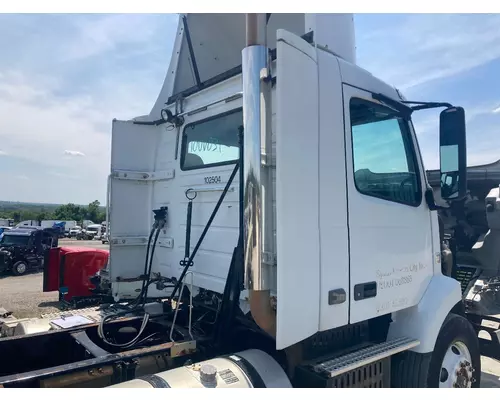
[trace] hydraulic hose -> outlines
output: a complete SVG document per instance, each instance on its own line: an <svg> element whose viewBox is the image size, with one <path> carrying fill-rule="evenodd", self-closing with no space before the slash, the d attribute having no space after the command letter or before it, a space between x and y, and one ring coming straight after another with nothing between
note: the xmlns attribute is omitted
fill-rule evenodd
<svg viewBox="0 0 500 400"><path fill-rule="evenodd" d="M151 243L154 233L156 229L157 228L153 227L150 232L149 238L148 240L146 254L145 261L144 270L143 274L144 278L142 282L141 292L134 303L133 308L135 308L140 302L141 297L144 291L146 284L148 268L148 264L149 254Z"/></svg>
<svg viewBox="0 0 500 400"><path fill-rule="evenodd" d="M149 266L146 274L147 278L146 283L144 289L144 293L140 292L143 296L143 307L147 299L147 295L149 287L151 283L151 274L153 259L154 253L159 235L162 229L158 228L154 239L153 245L151 249L151 253L149 262Z"/></svg>
<svg viewBox="0 0 500 400"><path fill-rule="evenodd" d="M166 223L167 207L163 207L158 210L154 210L155 216L155 222L149 236L146 253L142 285L140 294L139 295L134 303L124 311L104 317L101 321L98 327L98 335L103 341L105 343L111 346L122 347L128 347L136 343L144 331L149 320L149 314L145 312L140 329L136 337L127 343L123 344L112 343L107 340L104 333L104 326L107 320L128 314L136 310L141 302L143 309L147 298L148 289L151 283L151 272L154 253L159 235ZM151 245L152 237L156 233L152 248ZM151 255L149 254L151 248Z"/></svg>
<svg viewBox="0 0 500 400"><path fill-rule="evenodd" d="M127 311L123 312L109 316L104 317L101 321L98 327L98 334L101 339L108 345L116 347L128 347L134 344L140 337L144 331L146 327L149 320L149 314L145 312L143 319L140 330L136 336L130 341L124 344L114 343L109 342L106 338L104 332L104 325L107 320L130 313Z"/></svg>
<svg viewBox="0 0 500 400"><path fill-rule="evenodd" d="M133 310L140 304L142 299L142 304L144 305L146 301L148 288L151 283L151 274L153 258L154 253L159 235L161 231L164 227L166 223L167 213L167 207L162 207L157 210L153 210L154 214L155 221L151 230L148 241L144 269L142 285L141 290L136 300L133 304ZM156 233L152 248L151 245L151 241L153 236L156 231ZM151 248L151 255L149 254Z"/></svg>

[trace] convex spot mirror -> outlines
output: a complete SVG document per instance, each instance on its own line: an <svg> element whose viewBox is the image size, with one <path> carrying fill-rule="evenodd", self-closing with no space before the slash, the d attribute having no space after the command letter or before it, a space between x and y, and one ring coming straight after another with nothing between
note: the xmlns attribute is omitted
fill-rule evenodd
<svg viewBox="0 0 500 400"><path fill-rule="evenodd" d="M459 199L465 196L467 191L466 139L465 118L465 113L463 107L451 107L441 112L440 117L440 174L441 196L444 200L448 200Z"/></svg>

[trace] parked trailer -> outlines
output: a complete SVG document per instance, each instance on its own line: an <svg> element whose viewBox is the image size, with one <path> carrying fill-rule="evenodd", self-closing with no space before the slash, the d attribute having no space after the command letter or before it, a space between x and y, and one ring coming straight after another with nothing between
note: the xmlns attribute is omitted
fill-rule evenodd
<svg viewBox="0 0 500 400"><path fill-rule="evenodd" d="M0 219L0 227L13 227L14 225L14 220L12 219Z"/></svg>
<svg viewBox="0 0 500 400"><path fill-rule="evenodd" d="M40 220L42 221L34 220L25 220L17 224L16 227L40 227L44 229L49 228L56 228L61 230L62 234L67 236L69 233L69 231L77 225L76 221L72 221L68 220L69 221L57 220Z"/></svg>

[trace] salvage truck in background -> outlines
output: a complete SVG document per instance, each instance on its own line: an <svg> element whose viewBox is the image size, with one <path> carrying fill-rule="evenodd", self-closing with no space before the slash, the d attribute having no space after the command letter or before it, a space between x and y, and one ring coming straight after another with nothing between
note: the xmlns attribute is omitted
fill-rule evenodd
<svg viewBox="0 0 500 400"><path fill-rule="evenodd" d="M45 254L47 250L58 246L59 231L51 228L31 227L19 227L4 232L0 240L0 274L11 273L18 276L22 275L31 270L36 270L41 269L44 265Z"/></svg>
<svg viewBox="0 0 500 400"><path fill-rule="evenodd" d="M462 108L446 103L406 101L401 93L356 65L352 14L189 14L181 16L167 77L150 115L127 121L113 121L108 211L110 255L107 265L93 279L97 290L111 295L115 301L90 315L81 310L68 317L51 320L48 332L0 339L0 385L7 387L415 387L479 387L481 374L480 347L475 326L469 321L459 281L450 276L455 260L437 212L452 209L467 196L465 113ZM440 107L440 205L428 181L411 118L414 111Z"/></svg>

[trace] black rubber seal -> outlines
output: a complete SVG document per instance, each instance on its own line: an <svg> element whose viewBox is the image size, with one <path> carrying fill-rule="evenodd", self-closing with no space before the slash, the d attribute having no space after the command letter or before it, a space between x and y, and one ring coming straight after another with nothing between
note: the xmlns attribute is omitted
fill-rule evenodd
<svg viewBox="0 0 500 400"><path fill-rule="evenodd" d="M171 388L167 381L159 376L155 375L147 375L136 378L145 381L155 388Z"/></svg>
<svg viewBox="0 0 500 400"><path fill-rule="evenodd" d="M254 388L267 388L262 378L253 365L240 355L234 354L233 356L238 358L239 360L234 359L229 356L221 357L228 359L239 367L250 379Z"/></svg>

